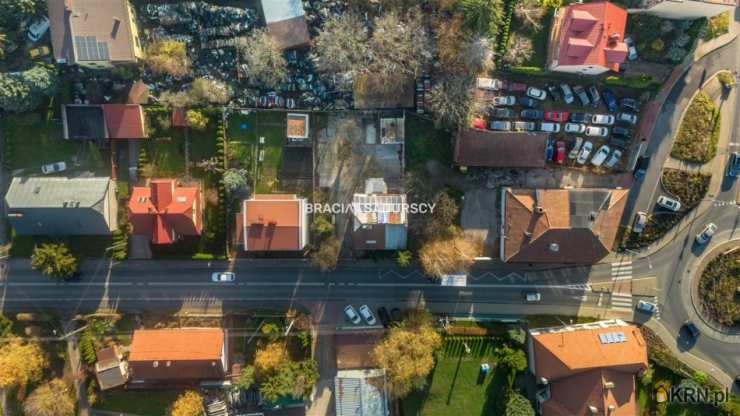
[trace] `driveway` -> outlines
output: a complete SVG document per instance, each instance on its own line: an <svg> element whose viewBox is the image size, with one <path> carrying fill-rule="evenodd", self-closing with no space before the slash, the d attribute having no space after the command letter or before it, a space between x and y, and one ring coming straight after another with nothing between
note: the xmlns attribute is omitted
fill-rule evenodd
<svg viewBox="0 0 740 416"><path fill-rule="evenodd" d="M498 238L498 211L497 200L498 190L488 189L475 189L465 192L461 215L461 225L466 235L474 239L484 241L486 252L490 252L494 250L496 242Z"/></svg>

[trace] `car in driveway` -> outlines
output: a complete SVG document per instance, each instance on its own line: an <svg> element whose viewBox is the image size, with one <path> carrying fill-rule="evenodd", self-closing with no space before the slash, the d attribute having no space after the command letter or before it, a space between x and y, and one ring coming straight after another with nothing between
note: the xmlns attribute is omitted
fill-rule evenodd
<svg viewBox="0 0 740 416"><path fill-rule="evenodd" d="M548 122L541 122L539 126L539 131L543 132L547 132L556 133L560 132L561 127L560 124L556 123Z"/></svg>
<svg viewBox="0 0 740 416"><path fill-rule="evenodd" d="M593 144L589 141L585 141L580 151L577 159L577 163L582 165L585 164L588 159L593 148Z"/></svg>
<svg viewBox="0 0 740 416"><path fill-rule="evenodd" d="M601 101L601 98L597 88L593 85L592 85L588 87L588 92L590 96L593 108L598 108Z"/></svg>
<svg viewBox="0 0 740 416"><path fill-rule="evenodd" d="M657 309L657 305L653 303L641 300L637 302L636 310L647 314L650 315L654 314Z"/></svg>
<svg viewBox="0 0 740 416"><path fill-rule="evenodd" d="M43 174L51 174L66 171L67 167L65 162L63 161L59 161L61 162L58 162L47 164L41 166L41 170Z"/></svg>
<svg viewBox="0 0 740 416"><path fill-rule="evenodd" d="M27 34L28 39L32 42L36 42L44 36L49 29L50 25L49 17L44 16L38 20L33 23L28 27Z"/></svg>
<svg viewBox="0 0 740 416"><path fill-rule="evenodd" d="M585 124L577 123L572 123L568 122L570 123L565 123L564 127L564 131L567 133L582 134L584 133L586 129L586 125Z"/></svg>
<svg viewBox="0 0 740 416"><path fill-rule="evenodd" d="M517 97L517 104L531 108L535 108L539 106L539 101L536 100L530 97Z"/></svg>
<svg viewBox="0 0 740 416"><path fill-rule="evenodd" d="M616 121L619 123L627 124L628 125L633 126L637 124L637 117L635 114L626 112L619 112L616 116Z"/></svg>
<svg viewBox="0 0 740 416"><path fill-rule="evenodd" d="M549 121L561 123L567 121L568 119L568 112L549 111L545 111L547 112L544 112L544 119Z"/></svg>
<svg viewBox="0 0 740 416"><path fill-rule="evenodd" d="M727 176L733 177L737 177L740 172L740 153L736 152L730 154L730 157L728 161L727 168Z"/></svg>
<svg viewBox="0 0 740 416"><path fill-rule="evenodd" d="M377 313L382 325L387 328L390 326L391 322L391 318L386 308L381 306L377 309Z"/></svg>
<svg viewBox="0 0 740 416"><path fill-rule="evenodd" d="M557 141L555 151L555 153L553 157L553 161L557 163L562 164L565 159L566 153L566 147L564 142L562 141Z"/></svg>
<svg viewBox="0 0 740 416"><path fill-rule="evenodd" d="M612 90L608 89L603 89L602 92L603 99L605 104L610 112L616 112L618 108L617 107L617 100L616 96Z"/></svg>
<svg viewBox="0 0 740 416"><path fill-rule="evenodd" d="M608 168L613 168L619 161L622 155L621 151L617 149L615 149L605 163L604 166Z"/></svg>
<svg viewBox="0 0 740 416"><path fill-rule="evenodd" d="M587 123L591 121L592 116L593 115L589 113L577 112L572 112L570 113L569 114L569 119L568 121L575 123Z"/></svg>
<svg viewBox="0 0 740 416"><path fill-rule="evenodd" d="M568 155L569 160L570 159L574 159L577 157L581 147L583 143L583 138L581 137L576 137L573 146L570 151Z"/></svg>
<svg viewBox="0 0 740 416"><path fill-rule="evenodd" d="M681 208L680 202L674 199L667 196L661 195L656 202L660 207L676 212Z"/></svg>
<svg viewBox="0 0 740 416"><path fill-rule="evenodd" d="M343 310L346 317L350 322L356 325L361 323L362 319L361 318L355 309L352 305L347 305Z"/></svg>
<svg viewBox="0 0 740 416"><path fill-rule="evenodd" d="M573 103L574 99L573 91L571 89L569 85L565 83L560 83L560 87L563 93L563 98L566 103L569 104Z"/></svg>
<svg viewBox="0 0 740 416"><path fill-rule="evenodd" d="M616 126L612 128L612 135L625 138L631 138L632 132L631 130L620 126Z"/></svg>
<svg viewBox="0 0 740 416"><path fill-rule="evenodd" d="M547 94L545 90L538 88L530 86L527 90L526 93L527 96L537 100L543 101L547 99Z"/></svg>
<svg viewBox="0 0 740 416"><path fill-rule="evenodd" d="M512 125L512 129L515 131L535 131L536 129L536 123L534 122L522 121L515 121Z"/></svg>
<svg viewBox="0 0 740 416"><path fill-rule="evenodd" d="M583 86L579 85L577 85L573 87L573 91L574 93L578 98L582 106L586 106L590 104L590 101L588 96Z"/></svg>
<svg viewBox="0 0 740 416"><path fill-rule="evenodd" d="M530 109L526 109L521 111L520 116L521 118L526 119L539 120L543 118L544 116L544 112L540 110Z"/></svg>
<svg viewBox="0 0 740 416"><path fill-rule="evenodd" d="M604 127L596 126L588 126L585 131L585 135L587 136L596 137L604 137L608 136L608 128Z"/></svg>
<svg viewBox="0 0 740 416"><path fill-rule="evenodd" d="M697 235L695 240L697 244L702 245L707 243L713 236L717 230L717 226L713 223L708 223L702 231L702 232Z"/></svg>
<svg viewBox="0 0 740 416"><path fill-rule="evenodd" d="M368 306L369 305L363 305L359 308L359 312L362 317L368 325L373 326L377 324L377 321L371 310Z"/></svg>
<svg viewBox="0 0 740 416"><path fill-rule="evenodd" d="M509 96L497 96L493 98L493 104L496 106L510 106L515 105L516 101L516 96L511 95Z"/></svg>
<svg viewBox="0 0 740 416"><path fill-rule="evenodd" d="M546 87L546 91L547 89L550 98L554 101L559 101L562 97L560 91L561 90L558 90L557 86L551 84L547 84Z"/></svg>
<svg viewBox="0 0 740 416"><path fill-rule="evenodd" d="M628 49L628 54L627 56L628 60L633 61L637 59L638 55L634 40L629 36L628 36L624 38L624 43L627 45Z"/></svg>
<svg viewBox="0 0 740 416"><path fill-rule="evenodd" d="M642 211L638 211L636 215L632 229L632 232L636 234L641 234L644 229L646 225L647 221L648 218L646 213Z"/></svg>
<svg viewBox="0 0 740 416"><path fill-rule="evenodd" d="M636 113L639 112L640 107L638 101L632 98L627 98L627 97L619 100L619 105L623 108L625 109Z"/></svg>
<svg viewBox="0 0 740 416"><path fill-rule="evenodd" d="M602 145L595 153L591 160L591 165L598 167L602 165L610 152L610 148L606 145Z"/></svg>
<svg viewBox="0 0 740 416"><path fill-rule="evenodd" d="M517 116L517 112L515 110L507 108L494 108L491 114L493 118L509 119L513 118Z"/></svg>
<svg viewBox="0 0 740 416"><path fill-rule="evenodd" d="M235 273L231 272L214 272L211 277L213 282L234 282L235 280Z"/></svg>
<svg viewBox="0 0 740 416"><path fill-rule="evenodd" d="M591 119L591 123L595 125L603 125L610 126L614 124L615 120L614 116L606 114L594 114Z"/></svg>
<svg viewBox="0 0 740 416"><path fill-rule="evenodd" d="M507 121L495 120L490 122L489 127L492 130L504 131L508 131L511 130L511 122Z"/></svg>

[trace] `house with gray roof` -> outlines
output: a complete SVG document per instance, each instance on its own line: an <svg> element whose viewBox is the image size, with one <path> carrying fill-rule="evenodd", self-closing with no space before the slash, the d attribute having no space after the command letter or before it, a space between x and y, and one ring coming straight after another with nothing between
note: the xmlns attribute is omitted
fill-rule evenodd
<svg viewBox="0 0 740 416"><path fill-rule="evenodd" d="M363 369L361 370L339 370L335 379L335 403L337 416L389 416L388 395L385 379L385 369Z"/></svg>
<svg viewBox="0 0 740 416"><path fill-rule="evenodd" d="M108 235L117 228L117 202L114 182L108 177L71 178L59 177L14 177L5 198L7 216L17 235Z"/></svg>

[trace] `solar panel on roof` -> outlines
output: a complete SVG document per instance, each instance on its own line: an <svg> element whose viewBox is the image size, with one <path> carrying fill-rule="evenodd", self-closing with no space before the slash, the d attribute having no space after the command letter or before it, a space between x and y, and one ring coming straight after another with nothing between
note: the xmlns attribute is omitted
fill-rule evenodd
<svg viewBox="0 0 740 416"><path fill-rule="evenodd" d="M106 42L98 42L95 36L76 36L74 41L75 43L75 49L78 61L96 61L109 60L110 56L108 46Z"/></svg>

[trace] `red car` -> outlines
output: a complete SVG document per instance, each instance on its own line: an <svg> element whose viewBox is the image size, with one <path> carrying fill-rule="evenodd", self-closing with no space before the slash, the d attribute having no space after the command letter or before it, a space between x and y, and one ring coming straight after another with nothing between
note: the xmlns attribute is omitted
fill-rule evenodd
<svg viewBox="0 0 740 416"><path fill-rule="evenodd" d="M565 158L566 152L566 147L564 142L559 140L556 144L556 149L555 153L553 157L554 162L562 164Z"/></svg>
<svg viewBox="0 0 740 416"><path fill-rule="evenodd" d="M544 113L544 119L549 121L556 122L567 122L569 113L567 112L548 111Z"/></svg>
<svg viewBox="0 0 740 416"><path fill-rule="evenodd" d="M472 124L471 122L473 128L482 129L486 129L486 122L484 119L480 118L476 118L472 120Z"/></svg>
<svg viewBox="0 0 740 416"><path fill-rule="evenodd" d="M511 92L523 92L527 90L527 85L522 83L514 82L512 82L508 84L508 90Z"/></svg>

